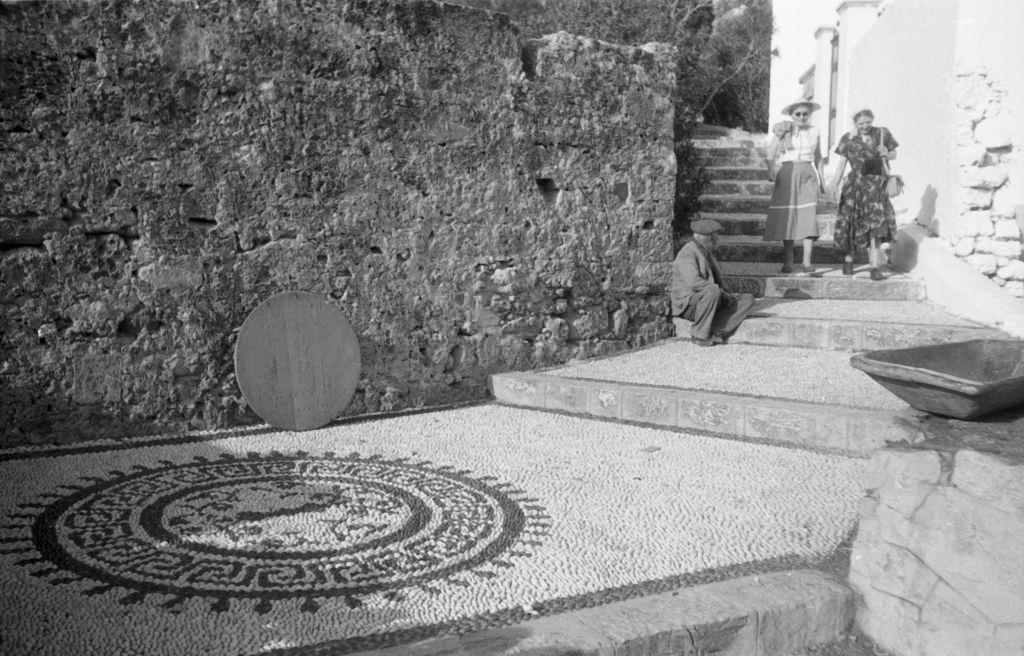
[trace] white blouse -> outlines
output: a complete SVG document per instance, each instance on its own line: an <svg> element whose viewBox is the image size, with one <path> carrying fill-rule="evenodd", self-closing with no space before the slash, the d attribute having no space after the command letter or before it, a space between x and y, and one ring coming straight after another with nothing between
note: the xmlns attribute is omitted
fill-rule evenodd
<svg viewBox="0 0 1024 656"><path fill-rule="evenodd" d="M802 129L797 129L792 136L792 144L793 148L780 153L778 158L779 162L814 162L818 144L819 136L819 131L817 127L809 126L808 128Z"/></svg>

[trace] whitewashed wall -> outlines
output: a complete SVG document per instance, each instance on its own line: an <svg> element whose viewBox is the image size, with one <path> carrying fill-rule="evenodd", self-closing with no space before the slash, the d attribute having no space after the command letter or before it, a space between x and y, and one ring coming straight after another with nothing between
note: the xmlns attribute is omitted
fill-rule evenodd
<svg viewBox="0 0 1024 656"><path fill-rule="evenodd" d="M959 204L955 150L956 103L954 99L955 61L953 45L956 39L958 0L897 0L888 5L871 30L864 36L853 50L849 83L851 106L857 109L867 107L874 111L877 124L890 128L901 145L892 170L903 173L907 186L904 196L897 200L898 220L902 223L918 220L927 225L955 217ZM852 116L843 116L841 126L847 131L852 129Z"/></svg>

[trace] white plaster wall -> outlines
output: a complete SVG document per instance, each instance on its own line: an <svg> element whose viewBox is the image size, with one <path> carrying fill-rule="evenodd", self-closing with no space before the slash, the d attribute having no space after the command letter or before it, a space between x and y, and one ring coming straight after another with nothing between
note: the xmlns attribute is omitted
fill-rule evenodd
<svg viewBox="0 0 1024 656"><path fill-rule="evenodd" d="M955 50L958 26L958 0L892 0L869 32L853 48L850 70L851 106L855 108L871 107L876 117L876 124L888 127L900 144L893 171L905 175L906 193L896 200L897 221L902 224L918 219L925 226L958 216L959 188L955 157L956 117L954 92ZM852 129L852 116L842 116L840 126L845 131ZM989 0L967 0L967 4L983 3Z"/></svg>
<svg viewBox="0 0 1024 656"><path fill-rule="evenodd" d="M814 34L818 27L824 25L833 26L837 23L835 9L840 0L773 0L772 7L776 30L772 39L772 48L778 50L780 56L772 59L770 79L769 125L781 119L781 109L801 96L802 86L798 81L800 76L815 63L816 48Z"/></svg>

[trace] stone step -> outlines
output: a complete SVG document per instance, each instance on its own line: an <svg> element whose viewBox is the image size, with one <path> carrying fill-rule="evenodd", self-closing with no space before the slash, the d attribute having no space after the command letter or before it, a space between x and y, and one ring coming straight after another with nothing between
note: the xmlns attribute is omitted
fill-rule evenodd
<svg viewBox="0 0 1024 656"><path fill-rule="evenodd" d="M890 441L913 441L918 435L903 418L914 413L910 407L849 364L849 355L831 350L740 344L703 348L686 339L674 339L633 352L537 372L497 374L492 376L492 393L500 403L553 410L586 416L673 427L686 430L701 430L763 442L853 454L866 455Z"/></svg>
<svg viewBox="0 0 1024 656"><path fill-rule="evenodd" d="M741 195L763 196L770 197L773 190L773 183L768 181L760 181L718 180L710 182L705 191L706 194L714 196Z"/></svg>
<svg viewBox="0 0 1024 656"><path fill-rule="evenodd" d="M358 653L352 656L438 656L463 654L477 656L612 656L616 654L658 655L669 654L762 654L766 656L785 656L837 640L851 624L855 610L852 590L819 570L800 569L776 572L699 585L533 618L528 624L486 629L461 635L453 634L397 647Z"/></svg>
<svg viewBox="0 0 1024 656"><path fill-rule="evenodd" d="M857 264L854 277L843 276L839 264L817 265L818 271L814 277L780 275L778 262L738 262L722 261L720 266L726 288L733 293L750 293L760 297L799 299L876 300L924 300L925 289L922 283L903 274L891 274L886 281L871 281L869 277L869 267L863 264Z"/></svg>
<svg viewBox="0 0 1024 656"><path fill-rule="evenodd" d="M704 169L712 181L721 180L750 180L767 181L767 174L763 164L759 166L731 166L709 167Z"/></svg>
<svg viewBox="0 0 1024 656"><path fill-rule="evenodd" d="M715 253L717 259L721 262L755 262L782 263L784 255L784 246L782 242L764 241L762 237L757 235L722 235ZM838 249L833 241L825 239L818 239L812 250L812 262L816 265L842 264L846 255L845 251ZM794 257L797 262L801 262L803 251L802 242L795 242L794 247ZM865 262L867 255L863 252L855 254L855 262Z"/></svg>
<svg viewBox="0 0 1024 656"><path fill-rule="evenodd" d="M695 144L695 152L702 157L714 157L731 158L735 157L752 158L756 158L763 161L766 156L766 149L752 146L744 145L739 143L727 144L716 143L714 144Z"/></svg>
<svg viewBox="0 0 1024 656"><path fill-rule="evenodd" d="M766 222L766 216L762 214L701 212L701 218L717 220L723 227L722 236L736 236L759 237L763 236ZM834 229L836 218L834 214L818 214L816 218L820 237L819 239L823 244L833 241Z"/></svg>
<svg viewBox="0 0 1024 656"><path fill-rule="evenodd" d="M704 193L700 198L701 209L708 212L727 213L754 213L767 214L771 198L770 191L768 195L738 194L720 194ZM835 202L827 198L823 198L818 201L817 214L833 214L839 209Z"/></svg>
<svg viewBox="0 0 1024 656"><path fill-rule="evenodd" d="M708 212L725 213L736 213L767 214L770 199L770 195L756 196L744 194L716 195L706 193L701 195L700 200L701 209Z"/></svg>
<svg viewBox="0 0 1024 656"><path fill-rule="evenodd" d="M722 236L762 236L764 233L766 218L764 214L735 213L701 212L700 217L706 219L711 219L720 223L723 228Z"/></svg>
<svg viewBox="0 0 1024 656"><path fill-rule="evenodd" d="M755 167L760 166L763 170L765 167L765 158L753 152L746 154L739 154L724 156L717 156L697 155L695 162L697 166L708 168L733 167Z"/></svg>
<svg viewBox="0 0 1024 656"><path fill-rule="evenodd" d="M1000 331L956 317L927 303L911 301L792 300L776 299L760 299L751 314L730 339L730 343L744 343L851 351L875 350L944 343L974 339L1006 339L1006 335ZM675 317L676 336L689 337L691 322Z"/></svg>
<svg viewBox="0 0 1024 656"><path fill-rule="evenodd" d="M703 124L697 124L691 132L691 138L696 142L710 141L714 140L731 141L748 141L762 143L765 139L767 135L749 133L737 128L733 128Z"/></svg>

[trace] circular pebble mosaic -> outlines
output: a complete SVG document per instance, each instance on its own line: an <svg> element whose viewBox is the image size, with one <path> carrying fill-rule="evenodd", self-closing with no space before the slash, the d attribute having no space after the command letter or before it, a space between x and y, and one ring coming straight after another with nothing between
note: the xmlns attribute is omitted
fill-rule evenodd
<svg viewBox="0 0 1024 656"><path fill-rule="evenodd" d="M733 577L809 566L829 556L854 527L866 460L492 405L339 424L301 433L256 429L53 447L0 450L0 645L3 656L84 654L160 656L266 654L285 656L353 653L528 621L535 618Z"/></svg>
<svg viewBox="0 0 1024 656"><path fill-rule="evenodd" d="M64 580L69 574L133 591L128 598L135 602L148 593L178 595L174 602L190 595L213 598L213 609L224 609L233 598L258 598L261 609L276 599L301 598L314 609L319 597L344 597L349 606L358 606L362 595L425 584L496 560L506 566L510 549L521 536L539 537L543 532L542 509L532 504L527 511L501 488L452 469L350 454L345 457L253 453L243 458L224 456L218 460L136 467L133 473L115 471L106 477L64 487L68 493L45 506L30 504L17 517L32 524L31 537L7 542L41 554L26 564L44 563Z"/></svg>

